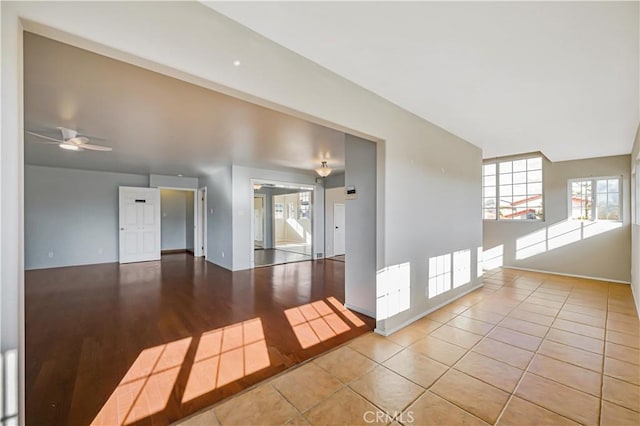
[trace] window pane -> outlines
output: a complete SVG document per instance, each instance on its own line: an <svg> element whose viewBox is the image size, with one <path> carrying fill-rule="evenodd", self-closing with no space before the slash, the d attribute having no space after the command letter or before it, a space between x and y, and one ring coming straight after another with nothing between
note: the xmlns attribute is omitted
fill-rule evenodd
<svg viewBox="0 0 640 426"><path fill-rule="evenodd" d="M496 193L496 188L495 186L491 186L489 187L485 187L484 190L484 197L495 197Z"/></svg>
<svg viewBox="0 0 640 426"><path fill-rule="evenodd" d="M619 206L609 206L607 215L607 219L610 220L620 220Z"/></svg>
<svg viewBox="0 0 640 426"><path fill-rule="evenodd" d="M526 189L527 185L525 184L521 184L519 185L513 185L513 194L514 196L519 195L526 195Z"/></svg>
<svg viewBox="0 0 640 426"><path fill-rule="evenodd" d="M487 164L483 166L483 175L495 175L496 173L496 164Z"/></svg>
<svg viewBox="0 0 640 426"><path fill-rule="evenodd" d="M528 172L527 176L528 182L541 182L542 180L542 171L540 170L536 170L538 171L532 171Z"/></svg>
<svg viewBox="0 0 640 426"><path fill-rule="evenodd" d="M483 218L486 219L490 219L495 220L496 218L496 209L485 209L484 212Z"/></svg>
<svg viewBox="0 0 640 426"><path fill-rule="evenodd" d="M501 185L500 188L500 195L503 196L511 196L513 192L513 188L512 185Z"/></svg>
<svg viewBox="0 0 640 426"><path fill-rule="evenodd" d="M527 178L525 177L527 176L526 172L523 172L519 173L513 173L513 183L515 184L519 184L526 183Z"/></svg>
<svg viewBox="0 0 640 426"><path fill-rule="evenodd" d="M528 187L527 192L530 195L542 194L542 183L531 183L526 186Z"/></svg>
<svg viewBox="0 0 640 426"><path fill-rule="evenodd" d="M519 160L513 162L513 172L519 172L526 171L527 165L527 160Z"/></svg>
<svg viewBox="0 0 640 426"><path fill-rule="evenodd" d="M514 176L510 173L506 173L508 174L501 174L500 177L500 184L502 185L511 184L512 182L512 176Z"/></svg>
<svg viewBox="0 0 640 426"><path fill-rule="evenodd" d="M495 186L496 184L496 176L494 175L488 175L490 176L485 176L484 179L483 185L486 186Z"/></svg>
<svg viewBox="0 0 640 426"><path fill-rule="evenodd" d="M612 206L617 207L618 205L619 198L619 194L615 193L609 193L608 196L608 206L610 207Z"/></svg>
<svg viewBox="0 0 640 426"><path fill-rule="evenodd" d="M528 209L529 208L533 208L537 209L542 208L542 195L538 195L536 196L530 197L527 202Z"/></svg>
<svg viewBox="0 0 640 426"><path fill-rule="evenodd" d="M619 182L619 180L617 179L609 179L608 182L608 192L619 192L618 186Z"/></svg>
<svg viewBox="0 0 640 426"><path fill-rule="evenodd" d="M537 157L535 158L531 158L527 160L527 169L530 170L537 170L542 169L542 159L541 157Z"/></svg>
<svg viewBox="0 0 640 426"><path fill-rule="evenodd" d="M486 208L490 208L495 209L496 205L496 203L495 198L485 198L483 203L483 207Z"/></svg>
<svg viewBox="0 0 640 426"><path fill-rule="evenodd" d="M603 193L607 191L607 181L605 180L598 180L597 183L597 192L599 193Z"/></svg>
<svg viewBox="0 0 640 426"><path fill-rule="evenodd" d="M607 195L605 194L598 194L597 197L597 205L596 203L597 211L597 219L602 220L606 220L607 218Z"/></svg>
<svg viewBox="0 0 640 426"><path fill-rule="evenodd" d="M512 171L512 162L508 161L510 162L501 162L499 166L500 173L508 173Z"/></svg>

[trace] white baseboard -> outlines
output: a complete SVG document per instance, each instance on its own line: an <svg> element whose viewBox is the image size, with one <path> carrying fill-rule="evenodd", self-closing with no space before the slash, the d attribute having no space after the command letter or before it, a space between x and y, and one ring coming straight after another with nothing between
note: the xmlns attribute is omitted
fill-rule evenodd
<svg viewBox="0 0 640 426"><path fill-rule="evenodd" d="M375 319L377 317L376 316L375 312L372 312L359 307L355 306L345 303L344 306L348 309L362 314Z"/></svg>
<svg viewBox="0 0 640 426"><path fill-rule="evenodd" d="M385 336L388 336L398 331L414 322L419 320L424 317L445 306L466 295L471 292L483 287L483 283L482 282L462 293L458 295L454 298L444 302L436 306L431 308L426 311L407 320L390 330L381 330L377 328L373 330L378 334Z"/></svg>
<svg viewBox="0 0 640 426"><path fill-rule="evenodd" d="M510 266L503 265L502 268L508 269L521 270L525 271L543 273L553 275L564 276L578 278L588 279L602 281L612 282L624 284L632 284L628 281L616 280L614 279L598 277L580 275L563 273L556 272L536 269L525 268Z"/></svg>

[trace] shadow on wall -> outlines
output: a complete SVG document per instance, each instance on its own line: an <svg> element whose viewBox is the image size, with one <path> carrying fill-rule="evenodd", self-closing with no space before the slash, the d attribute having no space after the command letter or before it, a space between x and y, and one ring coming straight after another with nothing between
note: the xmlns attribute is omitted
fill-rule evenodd
<svg viewBox="0 0 640 426"><path fill-rule="evenodd" d="M565 220L530 233L516 239L513 257L517 260L523 260L567 246L578 243L589 238L618 229L624 226L622 222L597 221L591 222L574 220ZM482 256L482 265L485 270L495 269L504 266L504 243L483 251Z"/></svg>

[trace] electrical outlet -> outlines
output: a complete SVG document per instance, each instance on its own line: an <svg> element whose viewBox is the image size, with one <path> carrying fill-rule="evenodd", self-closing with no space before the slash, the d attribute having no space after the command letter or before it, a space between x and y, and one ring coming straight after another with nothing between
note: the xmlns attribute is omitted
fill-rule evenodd
<svg viewBox="0 0 640 426"><path fill-rule="evenodd" d="M51 258L55 257L54 256L54 252L53 251L49 251L48 253L48 257Z"/></svg>
<svg viewBox="0 0 640 426"><path fill-rule="evenodd" d="M103 254L103 249L101 248L98 249L98 254L101 255Z"/></svg>
<svg viewBox="0 0 640 426"><path fill-rule="evenodd" d="M221 257L224 258L225 257L225 253L223 250L221 253Z"/></svg>

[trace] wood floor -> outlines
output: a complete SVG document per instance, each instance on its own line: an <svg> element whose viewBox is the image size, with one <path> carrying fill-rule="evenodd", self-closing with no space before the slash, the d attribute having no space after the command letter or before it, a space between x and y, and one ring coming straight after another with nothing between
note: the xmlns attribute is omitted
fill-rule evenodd
<svg viewBox="0 0 640 426"><path fill-rule="evenodd" d="M256 267L261 266L268 266L272 265L312 260L312 256L299 253L277 249L258 249L254 251L254 264Z"/></svg>
<svg viewBox="0 0 640 426"><path fill-rule="evenodd" d="M93 422L105 424L165 424L186 416L292 366L371 330L374 325L373 319L345 311L339 302L344 302L344 263L329 261L303 262L232 273L186 254L164 255L162 261L123 265L109 264L31 271L26 272L25 308L26 336L26 420L28 425L85 425Z"/></svg>

